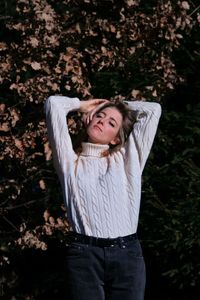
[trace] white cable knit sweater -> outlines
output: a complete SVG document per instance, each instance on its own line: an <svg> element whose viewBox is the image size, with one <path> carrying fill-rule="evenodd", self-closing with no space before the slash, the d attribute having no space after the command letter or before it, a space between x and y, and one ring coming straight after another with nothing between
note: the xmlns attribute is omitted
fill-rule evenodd
<svg viewBox="0 0 200 300"><path fill-rule="evenodd" d="M137 232L141 193L141 177L144 166L149 154L156 132L161 112L161 108L159 103L138 101L127 102L130 108L137 111L137 121L129 138L125 147L109 156L103 157L101 155L109 146L89 143L82 143L82 151L79 156L74 152L67 126L66 119L68 112L79 109L81 101L77 98L71 98L63 96L51 96L45 101L46 117L49 139L53 154L54 164L60 180L67 212L67 216L74 231L80 233L91 236L107 238L112 238L128 235Z"/></svg>

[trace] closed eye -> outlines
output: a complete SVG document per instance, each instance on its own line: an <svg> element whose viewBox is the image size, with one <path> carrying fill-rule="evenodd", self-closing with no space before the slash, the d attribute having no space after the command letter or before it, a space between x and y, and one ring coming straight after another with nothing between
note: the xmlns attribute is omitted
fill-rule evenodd
<svg viewBox="0 0 200 300"><path fill-rule="evenodd" d="M108 123L113 127L115 127L115 124L111 122Z"/></svg>
<svg viewBox="0 0 200 300"><path fill-rule="evenodd" d="M105 116L104 115L103 113L97 113L96 116L97 118L101 118Z"/></svg>

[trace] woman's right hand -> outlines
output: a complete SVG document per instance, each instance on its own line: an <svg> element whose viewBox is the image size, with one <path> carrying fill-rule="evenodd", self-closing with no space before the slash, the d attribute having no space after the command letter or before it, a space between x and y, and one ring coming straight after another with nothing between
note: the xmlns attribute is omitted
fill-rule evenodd
<svg viewBox="0 0 200 300"><path fill-rule="evenodd" d="M97 110L106 103L110 101L106 99L91 99L93 100L81 101L80 108L80 112L84 113L83 114L82 119L86 127L89 124Z"/></svg>

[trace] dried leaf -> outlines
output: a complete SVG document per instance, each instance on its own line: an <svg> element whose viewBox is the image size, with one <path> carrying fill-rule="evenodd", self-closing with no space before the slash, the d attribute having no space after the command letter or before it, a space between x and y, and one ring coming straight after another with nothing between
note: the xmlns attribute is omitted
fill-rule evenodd
<svg viewBox="0 0 200 300"><path fill-rule="evenodd" d="M45 222L48 222L48 220L50 216L50 214L48 210L45 210L43 215Z"/></svg>
<svg viewBox="0 0 200 300"><path fill-rule="evenodd" d="M8 122L3 122L5 123L0 124L0 131L7 132L10 130L10 127Z"/></svg>
<svg viewBox="0 0 200 300"><path fill-rule="evenodd" d="M110 31L113 33L117 32L116 31L116 27L115 26L111 24L110 27Z"/></svg>
<svg viewBox="0 0 200 300"><path fill-rule="evenodd" d="M190 8L190 6L188 2L187 1L183 1L182 3L181 1L181 7L185 9L185 10L189 10Z"/></svg>
<svg viewBox="0 0 200 300"><path fill-rule="evenodd" d="M131 0L127 0L127 6L131 7L132 6L138 5L138 1Z"/></svg>
<svg viewBox="0 0 200 300"><path fill-rule="evenodd" d="M157 91L155 89L152 93L152 96L157 97Z"/></svg>
<svg viewBox="0 0 200 300"><path fill-rule="evenodd" d="M24 149L24 147L22 141L16 138L15 137L14 142L16 147L21 151L25 150Z"/></svg>
<svg viewBox="0 0 200 300"><path fill-rule="evenodd" d="M39 181L39 185L42 190L45 190L46 188L46 187L45 183L43 179L42 179Z"/></svg>
<svg viewBox="0 0 200 300"><path fill-rule="evenodd" d="M140 94L140 90L135 90L134 88L131 92L131 96L132 94L133 98L138 98L136 97Z"/></svg>
<svg viewBox="0 0 200 300"><path fill-rule="evenodd" d="M19 118L19 114L16 109L11 109L12 122L11 120L11 123L13 128L16 124L18 120L19 122L20 116Z"/></svg>
<svg viewBox="0 0 200 300"><path fill-rule="evenodd" d="M6 43L4 42L0 42L0 51L6 50L8 47Z"/></svg>
<svg viewBox="0 0 200 300"><path fill-rule="evenodd" d="M41 67L40 63L39 63L35 61L36 62L32 62L31 65L31 67L35 70L40 70L41 68Z"/></svg>
<svg viewBox="0 0 200 300"><path fill-rule="evenodd" d="M49 218L49 222L51 225L55 225L55 220L51 215Z"/></svg>
<svg viewBox="0 0 200 300"><path fill-rule="evenodd" d="M39 40L35 37L31 37L30 40L30 44L35 48L37 48L39 44Z"/></svg>
<svg viewBox="0 0 200 300"><path fill-rule="evenodd" d="M49 161L51 159L52 155L52 151L50 147L49 142L46 142L44 145L44 150L46 161Z"/></svg>
<svg viewBox="0 0 200 300"><path fill-rule="evenodd" d="M1 105L0 103L0 113L4 113L6 106L3 102Z"/></svg>

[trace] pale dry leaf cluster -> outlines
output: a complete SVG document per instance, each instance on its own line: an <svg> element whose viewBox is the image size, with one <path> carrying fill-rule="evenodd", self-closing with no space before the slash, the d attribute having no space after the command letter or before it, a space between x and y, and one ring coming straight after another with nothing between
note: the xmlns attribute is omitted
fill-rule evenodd
<svg viewBox="0 0 200 300"><path fill-rule="evenodd" d="M64 236L70 229L70 226L65 218L55 218L50 214L48 210L45 210L43 216L44 220L44 224L35 227L35 229L29 230L27 230L26 226L27 225L23 223L20 227L21 235L15 242L15 244L19 246L23 249L28 248L32 248L44 250L47 250L48 245L47 244L43 239L44 236L51 236L56 232L54 231L59 231L63 233ZM44 183L40 181L40 184L44 185Z"/></svg>

